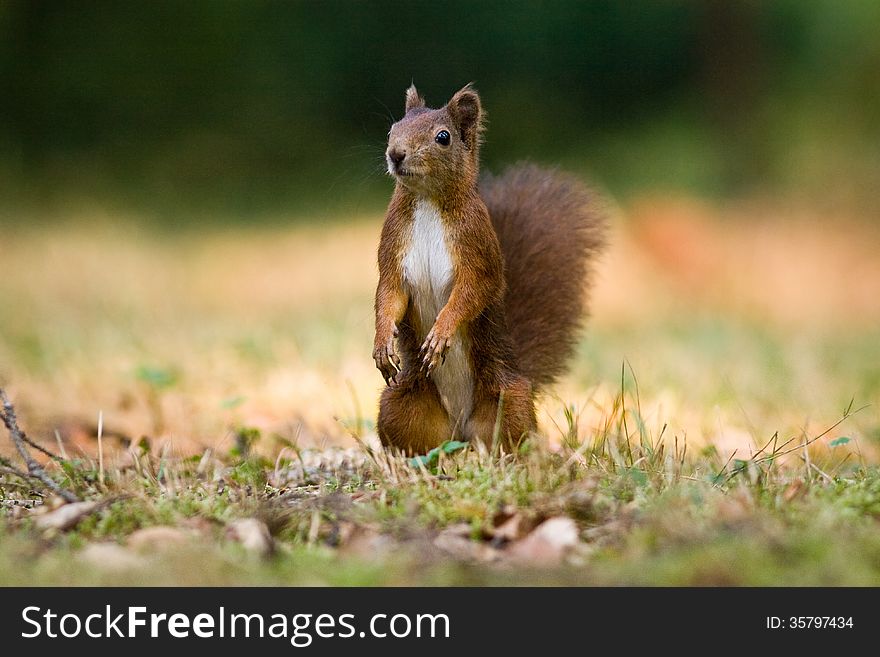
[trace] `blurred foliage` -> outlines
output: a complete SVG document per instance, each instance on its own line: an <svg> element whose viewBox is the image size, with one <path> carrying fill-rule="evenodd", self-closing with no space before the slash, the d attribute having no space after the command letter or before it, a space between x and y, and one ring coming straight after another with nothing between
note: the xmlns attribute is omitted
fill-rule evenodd
<svg viewBox="0 0 880 657"><path fill-rule="evenodd" d="M302 2L214 0L137 3L59 0L5 0L0 6L0 201L7 217L14 208L64 209L74 202L98 203L162 217L251 217L300 210L376 209L389 184L382 177L383 141L391 120L402 115L403 90L413 79L435 107L467 81L477 82L491 121L484 159L491 168L522 157L557 162L589 174L620 195L657 188L720 195L759 191L792 190L865 203L880 177L880 4L873 0L682 1L426 2Z"/></svg>

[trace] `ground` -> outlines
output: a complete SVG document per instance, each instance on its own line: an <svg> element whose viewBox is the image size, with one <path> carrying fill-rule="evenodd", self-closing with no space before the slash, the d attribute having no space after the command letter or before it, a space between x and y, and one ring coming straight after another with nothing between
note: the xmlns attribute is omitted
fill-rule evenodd
<svg viewBox="0 0 880 657"><path fill-rule="evenodd" d="M90 504L67 508L35 482L0 474L0 582L7 584L160 583L203 584L872 584L880 583L880 292L880 229L856 216L756 199L712 205L686 198L637 198L614 210L611 249L599 265L592 313L569 374L540 399L541 436L511 455L456 444L417 462L381 451L374 435L375 409L382 381L370 358L375 249L381 217L369 214L307 223L286 218L270 225L157 230L113 213L74 213L67 221L6 227L0 246L0 382L15 404L22 429L65 461L44 460L50 476ZM4 435L0 455L21 468Z"/></svg>

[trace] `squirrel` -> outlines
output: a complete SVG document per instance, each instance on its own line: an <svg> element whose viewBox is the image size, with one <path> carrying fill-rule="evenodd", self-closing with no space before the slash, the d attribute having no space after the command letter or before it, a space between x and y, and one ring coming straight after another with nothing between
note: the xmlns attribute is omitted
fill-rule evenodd
<svg viewBox="0 0 880 657"><path fill-rule="evenodd" d="M378 431L381 444L410 454L426 452L452 438L501 443L511 450L536 429L535 394L564 371L576 343L576 333L586 312L593 262L605 244L606 222L592 193L574 177L526 163L514 166L499 177L479 177L479 156L485 117L477 91L469 84L457 92L442 109L429 109L413 84L405 93L405 116L391 127L386 154L387 167L396 184L382 228L378 252L379 277L375 299L376 328L373 358L386 383L379 402Z"/></svg>

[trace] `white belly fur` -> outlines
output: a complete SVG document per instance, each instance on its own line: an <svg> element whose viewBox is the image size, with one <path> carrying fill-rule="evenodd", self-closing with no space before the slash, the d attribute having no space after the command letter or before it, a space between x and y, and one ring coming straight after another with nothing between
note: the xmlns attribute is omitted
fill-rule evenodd
<svg viewBox="0 0 880 657"><path fill-rule="evenodd" d="M437 315L448 299L453 279L453 267L439 210L433 203L420 199L415 205L412 232L408 247L403 259L403 270L417 316L418 339L422 342L433 325ZM435 368L431 376L438 390L443 405L453 422L461 429L472 412L473 378L469 361L469 343L461 328L453 338L451 346L446 355L445 362Z"/></svg>

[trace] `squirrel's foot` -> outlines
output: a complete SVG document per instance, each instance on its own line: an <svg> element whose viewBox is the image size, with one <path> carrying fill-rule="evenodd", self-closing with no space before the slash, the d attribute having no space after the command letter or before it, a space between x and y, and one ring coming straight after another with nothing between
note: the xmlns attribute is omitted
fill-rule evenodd
<svg viewBox="0 0 880 657"><path fill-rule="evenodd" d="M420 349L421 366L419 371L424 373L427 378L431 373L436 367L444 362L446 353L451 346L452 336L442 335L435 325L429 333Z"/></svg>
<svg viewBox="0 0 880 657"><path fill-rule="evenodd" d="M401 364L400 359L396 353L394 342L399 330L395 327L388 338L385 340L377 340L374 347L373 356L376 366L379 370L388 386L392 386L396 385L396 377L401 369Z"/></svg>

